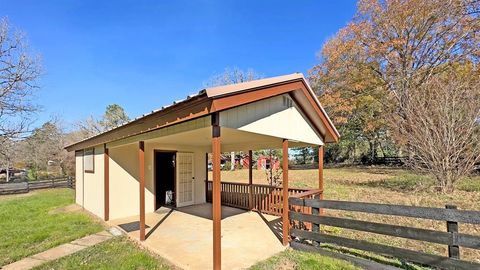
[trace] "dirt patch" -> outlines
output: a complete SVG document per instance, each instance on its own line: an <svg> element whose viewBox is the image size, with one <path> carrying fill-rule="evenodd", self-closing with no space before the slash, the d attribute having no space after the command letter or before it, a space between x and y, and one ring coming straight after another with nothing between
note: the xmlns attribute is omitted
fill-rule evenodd
<svg viewBox="0 0 480 270"><path fill-rule="evenodd" d="M19 198L32 196L35 193L31 192L30 192L28 193L13 194L9 195L0 195L0 201L2 201L6 200Z"/></svg>
<svg viewBox="0 0 480 270"><path fill-rule="evenodd" d="M276 266L276 269L281 270L289 270L296 269L296 263L290 260L285 260L280 263L280 264Z"/></svg>
<svg viewBox="0 0 480 270"><path fill-rule="evenodd" d="M83 210L82 207L76 204L72 204L64 207L61 207L53 209L48 212L50 214L66 213L82 211Z"/></svg>

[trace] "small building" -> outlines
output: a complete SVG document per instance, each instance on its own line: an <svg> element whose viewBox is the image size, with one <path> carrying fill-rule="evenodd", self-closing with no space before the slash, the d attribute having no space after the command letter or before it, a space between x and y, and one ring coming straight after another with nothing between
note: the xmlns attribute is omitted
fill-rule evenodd
<svg viewBox="0 0 480 270"><path fill-rule="evenodd" d="M322 150L324 144L337 142L340 136L302 74L287 75L231 85L208 88L177 102L146 114L125 124L65 147L69 151L75 151L76 163L76 202L90 212L104 220L132 218L138 225L136 235L141 242L158 234L158 225L152 224L146 229L146 216L157 213L166 206L180 210L187 206L202 205L210 210L213 229L204 231L213 233L213 245L211 265L205 268L221 269L221 214L222 204L244 209L281 215L283 220L283 245L288 244L288 212L281 209L288 209L288 197L291 190L288 186L288 159L282 161L287 170L283 171L283 186L275 189L277 202L269 204L269 210L257 202L255 198L265 198L275 190L252 184L251 173L245 184L221 183L221 152L243 151L248 152L259 149L283 149L283 156L288 158L288 147L316 146ZM173 234L177 233L179 237L190 233L197 237L201 230L192 226L182 227L180 223ZM208 177L208 153L211 153L213 180ZM323 193L323 179L320 172L318 195ZM235 202L230 200L233 191L237 194ZM254 248L242 252L257 252ZM251 172L253 162L248 162ZM181 230L195 230L187 233ZM151 241L152 246L159 242ZM245 190L246 185L253 187Z"/></svg>
<svg viewBox="0 0 480 270"><path fill-rule="evenodd" d="M280 161L277 157L273 156L266 156L260 155L262 156L258 156L257 161L257 169L260 170L271 170L269 169L278 170L280 167Z"/></svg>

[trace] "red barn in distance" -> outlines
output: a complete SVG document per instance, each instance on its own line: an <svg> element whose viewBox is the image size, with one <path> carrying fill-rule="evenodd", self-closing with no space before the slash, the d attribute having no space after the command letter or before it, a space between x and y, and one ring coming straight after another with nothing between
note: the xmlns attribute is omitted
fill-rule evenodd
<svg viewBox="0 0 480 270"><path fill-rule="evenodd" d="M280 161L277 157L273 156L271 157L267 155L259 155L256 160L257 161L253 160L253 167L256 166L257 170L269 170L271 165L273 170L278 170L280 167ZM241 155L237 154L235 157L235 169L247 169L249 166L249 161L248 154ZM221 157L221 170L229 170L231 166L224 166L231 160L229 155L222 154ZM211 160L209 160L208 169L211 170Z"/></svg>
<svg viewBox="0 0 480 270"><path fill-rule="evenodd" d="M264 156L262 155L257 158L257 170L268 170L271 168L274 170L278 170L280 167L280 162L278 158L273 156ZM248 165L248 159L247 161L247 167Z"/></svg>

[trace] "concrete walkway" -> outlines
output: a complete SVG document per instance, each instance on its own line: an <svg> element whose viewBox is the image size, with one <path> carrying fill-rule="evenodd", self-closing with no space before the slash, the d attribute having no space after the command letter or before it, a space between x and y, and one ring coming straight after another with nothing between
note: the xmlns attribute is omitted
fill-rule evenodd
<svg viewBox="0 0 480 270"><path fill-rule="evenodd" d="M11 264L0 267L3 270L24 270L33 268L47 262L55 260L72 254L84 249L103 242L113 237L109 231L104 231L99 233L86 236L82 238L73 241L50 249L15 262Z"/></svg>

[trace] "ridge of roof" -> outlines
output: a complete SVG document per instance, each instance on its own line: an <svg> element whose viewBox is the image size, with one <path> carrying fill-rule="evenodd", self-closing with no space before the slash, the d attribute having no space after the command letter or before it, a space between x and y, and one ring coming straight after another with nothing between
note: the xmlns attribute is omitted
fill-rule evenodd
<svg viewBox="0 0 480 270"><path fill-rule="evenodd" d="M208 97L215 97L229 94L254 88L256 88L278 83L281 83L297 79L301 79L305 80L305 79L302 73L293 73L291 74L261 79L245 82L233 84L217 86L212 87L204 89L206 92Z"/></svg>

